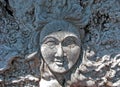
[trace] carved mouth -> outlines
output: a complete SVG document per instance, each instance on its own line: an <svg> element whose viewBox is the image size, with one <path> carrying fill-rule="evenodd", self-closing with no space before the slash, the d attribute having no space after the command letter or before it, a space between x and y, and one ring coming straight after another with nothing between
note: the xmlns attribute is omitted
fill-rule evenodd
<svg viewBox="0 0 120 87"><path fill-rule="evenodd" d="M59 66L63 66L63 62L59 61L60 62L56 61L54 62Z"/></svg>
<svg viewBox="0 0 120 87"><path fill-rule="evenodd" d="M63 60L54 59L56 60L54 62L57 64L55 65L62 66L63 66L64 62Z"/></svg>

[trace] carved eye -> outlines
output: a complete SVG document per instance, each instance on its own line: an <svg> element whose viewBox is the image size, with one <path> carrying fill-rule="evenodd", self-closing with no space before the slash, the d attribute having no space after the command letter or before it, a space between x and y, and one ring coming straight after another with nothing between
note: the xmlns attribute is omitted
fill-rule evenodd
<svg viewBox="0 0 120 87"><path fill-rule="evenodd" d="M49 41L45 43L49 46L55 46L55 44L56 46L55 41Z"/></svg>
<svg viewBox="0 0 120 87"><path fill-rule="evenodd" d="M69 48L73 48L77 45L73 44L68 45Z"/></svg>
<svg viewBox="0 0 120 87"><path fill-rule="evenodd" d="M68 41L64 43L64 46L71 48L74 48L76 46L74 42L72 41Z"/></svg>
<svg viewBox="0 0 120 87"><path fill-rule="evenodd" d="M46 40L43 41L43 44L46 44L49 48L53 48L58 44L58 40L56 38L52 37L48 37L44 39Z"/></svg>
<svg viewBox="0 0 120 87"><path fill-rule="evenodd" d="M43 43L45 44L50 48L52 49L53 48L56 46L56 41L52 40L47 40Z"/></svg>
<svg viewBox="0 0 120 87"><path fill-rule="evenodd" d="M66 47L73 48L77 45L76 43L76 39L71 37L69 37L65 38L65 39L62 43L62 45Z"/></svg>

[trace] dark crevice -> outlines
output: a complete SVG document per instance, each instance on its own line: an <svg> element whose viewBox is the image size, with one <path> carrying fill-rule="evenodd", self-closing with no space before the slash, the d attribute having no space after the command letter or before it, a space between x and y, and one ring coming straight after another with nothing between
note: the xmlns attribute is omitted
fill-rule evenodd
<svg viewBox="0 0 120 87"><path fill-rule="evenodd" d="M2 2L0 0L0 6L2 6Z"/></svg>
<svg viewBox="0 0 120 87"><path fill-rule="evenodd" d="M90 23L89 23L84 27L85 33L86 34L90 32L89 29Z"/></svg>
<svg viewBox="0 0 120 87"><path fill-rule="evenodd" d="M6 4L5 8L9 15L10 14L12 16L13 16L13 12L10 7L9 2L8 0L5 0Z"/></svg>

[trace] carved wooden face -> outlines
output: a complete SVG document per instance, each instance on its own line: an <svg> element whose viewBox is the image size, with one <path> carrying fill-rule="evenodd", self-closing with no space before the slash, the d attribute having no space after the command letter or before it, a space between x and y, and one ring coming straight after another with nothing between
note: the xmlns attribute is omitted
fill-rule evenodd
<svg viewBox="0 0 120 87"><path fill-rule="evenodd" d="M51 71L59 73L63 73L71 69L72 67L77 61L79 57L80 53L80 37L78 36L78 32L72 28L68 29L65 28L65 29L58 30L57 28L54 28L54 32L49 32L45 30L47 29L43 29L42 32L43 33L48 33L47 35L45 34L41 34L45 36L44 37L42 36L44 38L41 38L41 53L44 60L50 69ZM72 29L74 30L71 30ZM72 31L74 32L71 32Z"/></svg>

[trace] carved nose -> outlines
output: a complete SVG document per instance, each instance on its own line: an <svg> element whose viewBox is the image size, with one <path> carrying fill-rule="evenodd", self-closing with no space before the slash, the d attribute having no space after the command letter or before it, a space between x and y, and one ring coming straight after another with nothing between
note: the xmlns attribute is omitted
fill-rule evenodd
<svg viewBox="0 0 120 87"><path fill-rule="evenodd" d="M63 57L63 50L62 46L59 46L57 49L57 51L55 55L57 57Z"/></svg>

